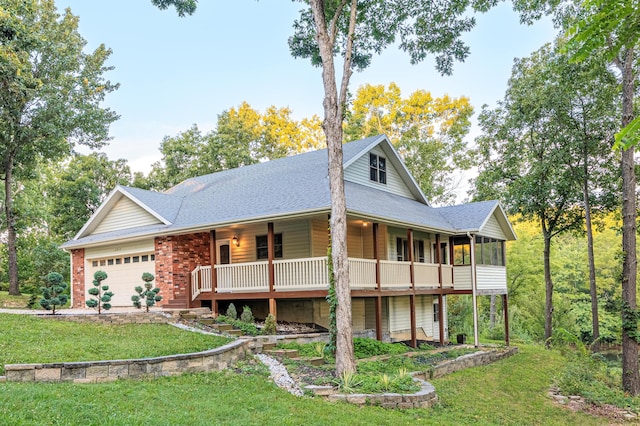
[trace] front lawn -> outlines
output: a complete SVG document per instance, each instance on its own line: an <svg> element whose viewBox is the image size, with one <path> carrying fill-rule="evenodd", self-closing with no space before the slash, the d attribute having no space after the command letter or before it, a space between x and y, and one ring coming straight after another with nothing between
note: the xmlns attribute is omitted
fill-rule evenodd
<svg viewBox="0 0 640 426"><path fill-rule="evenodd" d="M31 295L29 294L23 294L20 296L10 296L7 291L0 291L0 308L15 309L26 309ZM40 306L37 301L38 309ZM38 301L39 301L40 297L38 297Z"/></svg>
<svg viewBox="0 0 640 426"><path fill-rule="evenodd" d="M141 358L202 351L224 345L231 340L227 338L185 331L166 324L137 324L115 325L70 322L62 320L46 319L26 315L0 314L0 375L4 372L4 364L86 361Z"/></svg>
<svg viewBox="0 0 640 426"><path fill-rule="evenodd" d="M112 383L94 384L53 383L0 383L0 424L25 425L92 424L121 425L262 425L266 424L285 425L462 425L471 424L494 425L590 425L609 424L608 420L570 411L553 403L547 392L554 376L561 370L564 360L558 353L538 346L522 346L518 354L488 366L469 369L433 381L441 403L432 409L388 410L377 407L359 407L344 403L330 403L318 398L296 397L278 388L263 375L238 374L231 371L170 377L153 380L121 380Z"/></svg>

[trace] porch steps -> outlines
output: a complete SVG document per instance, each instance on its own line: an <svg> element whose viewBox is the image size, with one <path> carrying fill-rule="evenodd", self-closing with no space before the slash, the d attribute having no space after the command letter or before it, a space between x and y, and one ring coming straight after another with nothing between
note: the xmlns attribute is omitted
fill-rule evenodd
<svg viewBox="0 0 640 426"><path fill-rule="evenodd" d="M262 350L265 351L269 351L273 350L276 346L276 343L272 343L264 342L262 345Z"/></svg>
<svg viewBox="0 0 640 426"><path fill-rule="evenodd" d="M221 324L214 323L210 325L212 326L210 327L215 328L219 331L224 332L228 332L233 331L233 326L229 324L219 323Z"/></svg>
<svg viewBox="0 0 640 426"><path fill-rule="evenodd" d="M290 359L299 358L299 354L298 350L292 349L274 349L266 351L265 352L263 347L263 352L269 355L279 359L288 358Z"/></svg>

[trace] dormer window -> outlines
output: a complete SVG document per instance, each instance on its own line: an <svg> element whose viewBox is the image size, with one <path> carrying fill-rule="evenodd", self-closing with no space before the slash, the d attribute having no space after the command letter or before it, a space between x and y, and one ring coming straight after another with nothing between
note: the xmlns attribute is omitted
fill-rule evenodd
<svg viewBox="0 0 640 426"><path fill-rule="evenodd" d="M370 180L384 184L386 184L386 159L383 157L376 154L370 153Z"/></svg>

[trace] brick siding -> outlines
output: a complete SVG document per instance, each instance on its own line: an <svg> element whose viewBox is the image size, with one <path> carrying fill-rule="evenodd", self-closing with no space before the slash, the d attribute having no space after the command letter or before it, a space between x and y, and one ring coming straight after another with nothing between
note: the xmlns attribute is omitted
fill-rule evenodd
<svg viewBox="0 0 640 426"><path fill-rule="evenodd" d="M85 260L85 249L75 249L71 250L72 266L72 273L71 271L72 279L73 303L73 308L85 308Z"/></svg>
<svg viewBox="0 0 640 426"><path fill-rule="evenodd" d="M166 304L172 300L184 301L188 304L190 291L188 287L191 271L199 265L203 266L210 265L210 254L209 250L210 236L209 232L161 237L156 237L155 242L156 284L161 290L161 294L165 296L161 304Z"/></svg>

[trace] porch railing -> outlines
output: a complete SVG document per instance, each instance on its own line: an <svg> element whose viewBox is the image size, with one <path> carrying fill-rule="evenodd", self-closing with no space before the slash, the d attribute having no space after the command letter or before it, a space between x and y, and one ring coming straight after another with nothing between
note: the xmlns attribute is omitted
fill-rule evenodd
<svg viewBox="0 0 640 426"><path fill-rule="evenodd" d="M197 266L191 273L191 288L192 300L195 300L200 293L205 292L212 292L211 266L209 265L205 266Z"/></svg>
<svg viewBox="0 0 640 426"><path fill-rule="evenodd" d="M250 262L246 263L215 265L215 270L217 274L217 292L268 291L269 286L268 275L268 262Z"/></svg>
<svg viewBox="0 0 640 426"><path fill-rule="evenodd" d="M322 257L282 260L274 260L274 290L279 291L310 290L328 288L328 275L327 258ZM221 293L244 292L269 292L269 267L266 261L223 265L215 265L214 271L217 275L217 287L215 291ZM410 267L409 262L389 261L380 260L381 285L383 289L411 288ZM372 259L350 258L350 288L355 289L374 289L376 285L376 261ZM414 278L416 288L439 288L438 264L414 263ZM203 292L212 292L211 266L198 266L191 273L191 293L194 300ZM450 265L440 265L442 273L442 288L454 288L454 267ZM465 287L464 271L457 267L455 275L456 289Z"/></svg>
<svg viewBox="0 0 640 426"><path fill-rule="evenodd" d="M386 261L380 260L381 278L381 286L384 288L404 288L411 287L410 270L410 266L408 262Z"/></svg>
<svg viewBox="0 0 640 426"><path fill-rule="evenodd" d="M328 270L326 257L316 257L314 258L283 260L274 261L274 273L275 277L274 290L279 291L326 289L328 286Z"/></svg>
<svg viewBox="0 0 640 426"><path fill-rule="evenodd" d="M439 281L438 266L437 264L421 263L414 263L414 276L415 284L416 288L438 288L440 285Z"/></svg>
<svg viewBox="0 0 640 426"><path fill-rule="evenodd" d="M350 288L355 289L370 289L376 287L376 260L356 258L349 258L349 272Z"/></svg>

